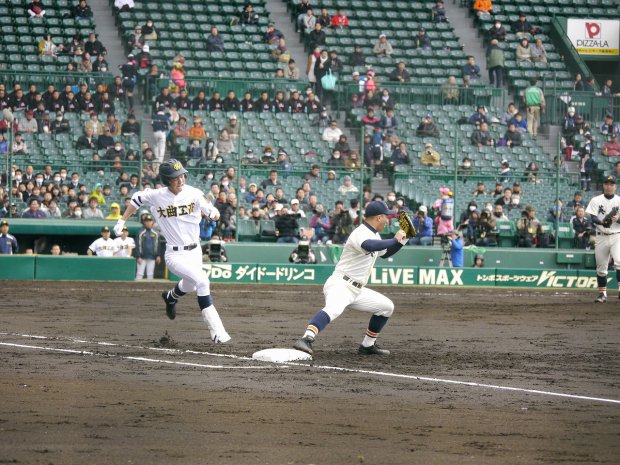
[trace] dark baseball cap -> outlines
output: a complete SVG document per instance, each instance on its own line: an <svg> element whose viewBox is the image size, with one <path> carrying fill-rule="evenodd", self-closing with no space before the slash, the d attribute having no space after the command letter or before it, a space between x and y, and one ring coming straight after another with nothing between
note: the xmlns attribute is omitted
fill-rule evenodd
<svg viewBox="0 0 620 465"><path fill-rule="evenodd" d="M6 220L2 220L0 223L0 226L9 226L9 224Z"/></svg>
<svg viewBox="0 0 620 465"><path fill-rule="evenodd" d="M365 216L368 217L377 216L382 214L389 215L393 215L397 213L389 209L386 203L377 199L376 201L371 201L367 206L365 210Z"/></svg>
<svg viewBox="0 0 620 465"><path fill-rule="evenodd" d="M153 216L151 215L147 215L144 219L144 221L148 221L151 220L151 221L153 220Z"/></svg>
<svg viewBox="0 0 620 465"><path fill-rule="evenodd" d="M616 179L615 177L610 175L611 176L607 176L604 181L604 184L616 184Z"/></svg>
<svg viewBox="0 0 620 465"><path fill-rule="evenodd" d="M110 232L110 230L108 226L104 226L103 228L102 226L101 232Z"/></svg>

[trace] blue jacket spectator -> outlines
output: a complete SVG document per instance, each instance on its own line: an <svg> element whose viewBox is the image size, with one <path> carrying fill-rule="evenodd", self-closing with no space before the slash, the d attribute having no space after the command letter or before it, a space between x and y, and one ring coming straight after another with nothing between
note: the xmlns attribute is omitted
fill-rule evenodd
<svg viewBox="0 0 620 465"><path fill-rule="evenodd" d="M464 258L463 239L458 231L454 230L450 233L451 249L451 259L453 267L463 267L464 262Z"/></svg>
<svg viewBox="0 0 620 465"><path fill-rule="evenodd" d="M398 147L392 153L391 158L391 162L395 165L408 165L410 160L409 161L409 156L404 142L401 142Z"/></svg>
<svg viewBox="0 0 620 465"><path fill-rule="evenodd" d="M412 222L416 231L416 236L409 240L409 245L421 245L428 246L432 245L433 239L433 220L427 216L427 207L423 205L419 208L418 213L412 220Z"/></svg>

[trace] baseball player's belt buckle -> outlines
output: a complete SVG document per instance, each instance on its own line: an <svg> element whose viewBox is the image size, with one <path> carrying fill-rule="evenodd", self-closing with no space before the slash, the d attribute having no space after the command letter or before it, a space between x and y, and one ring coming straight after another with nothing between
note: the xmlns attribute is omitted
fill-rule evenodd
<svg viewBox="0 0 620 465"><path fill-rule="evenodd" d="M185 246L173 246L172 249L173 251L188 250L192 250L197 247L197 245L196 243Z"/></svg>
<svg viewBox="0 0 620 465"><path fill-rule="evenodd" d="M345 275L343 275L343 279L348 282L355 287L359 289L360 289L364 286L360 283L355 281L349 277Z"/></svg>

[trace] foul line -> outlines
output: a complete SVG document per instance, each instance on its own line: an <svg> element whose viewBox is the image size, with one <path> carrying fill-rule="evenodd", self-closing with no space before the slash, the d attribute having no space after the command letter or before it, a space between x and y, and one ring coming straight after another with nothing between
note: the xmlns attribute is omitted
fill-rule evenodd
<svg viewBox="0 0 620 465"><path fill-rule="evenodd" d="M116 358L125 360L174 365L212 369L268 369L273 368L268 366L237 366L211 365L187 362L182 362L169 360L157 359L143 357L125 356L108 354L86 351L47 347L30 345L0 342L0 346L48 351L53 352L69 353L73 354L94 356L110 358Z"/></svg>
<svg viewBox="0 0 620 465"><path fill-rule="evenodd" d="M480 388L542 395L563 398L609 403L620 405L620 399L615 399L598 397L507 386L423 376L333 366L319 365L295 362L263 362L274 364L284 368L291 367L299 367L384 377L472 387ZM226 358L245 361L257 361L250 357L228 354L222 354L200 351L137 346L133 345L104 342L92 341L68 337L54 337L3 332L0 335L13 336L46 340L62 340L78 344L91 344L116 347L181 354L201 355ZM211 365L137 357L105 354L84 351L0 342L1 346L7 346L86 355L109 357L115 357L127 360L214 369L262 369L271 368L271 365L253 366L237 366Z"/></svg>

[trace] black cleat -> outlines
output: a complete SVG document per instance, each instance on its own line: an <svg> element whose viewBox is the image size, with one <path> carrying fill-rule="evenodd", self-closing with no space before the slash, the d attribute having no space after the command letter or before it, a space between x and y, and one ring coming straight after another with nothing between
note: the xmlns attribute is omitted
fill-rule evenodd
<svg viewBox="0 0 620 465"><path fill-rule="evenodd" d="M595 300L595 303L603 303L607 302L607 296L604 294L602 293L601 292Z"/></svg>
<svg viewBox="0 0 620 465"><path fill-rule="evenodd" d="M362 346L364 345L360 345L358 350L358 354L363 355L378 355L385 356L390 355L390 351L388 350L383 349L379 348L375 343L374 345L367 347Z"/></svg>
<svg viewBox="0 0 620 465"><path fill-rule="evenodd" d="M166 313L168 317L170 320L174 320L176 316L176 306L177 300L172 299L171 301L168 297L168 291L164 291L162 294L163 299L166 304Z"/></svg>
<svg viewBox="0 0 620 465"><path fill-rule="evenodd" d="M308 337L303 337L296 341L296 342L293 347L296 349L309 354L311 355L313 354L313 350L312 345L314 341L315 340Z"/></svg>

